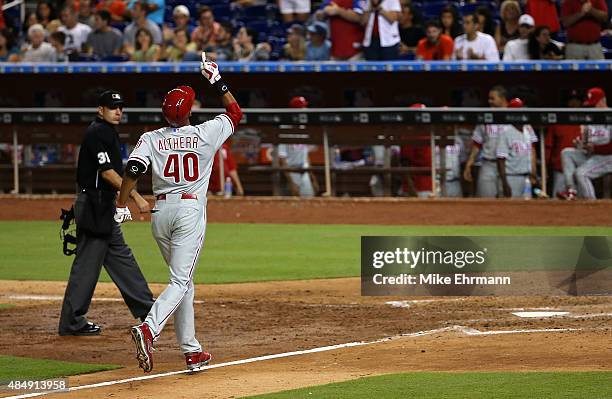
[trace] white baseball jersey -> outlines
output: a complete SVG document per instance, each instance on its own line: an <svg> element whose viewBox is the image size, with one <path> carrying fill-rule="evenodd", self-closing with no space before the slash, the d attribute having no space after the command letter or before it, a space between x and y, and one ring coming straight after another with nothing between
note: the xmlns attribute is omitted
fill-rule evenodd
<svg viewBox="0 0 612 399"><path fill-rule="evenodd" d="M494 125L490 124L488 125L477 125L474 130L472 137L473 141L481 145L482 146L481 153L482 158L491 161L496 161L496 151L498 138L503 132L505 125Z"/></svg>
<svg viewBox="0 0 612 399"><path fill-rule="evenodd" d="M584 140L589 143L596 145L603 145L609 143L611 139L612 125L582 125Z"/></svg>
<svg viewBox="0 0 612 399"><path fill-rule="evenodd" d="M130 161L137 161L141 163L147 168L152 167L152 183L154 195L166 194L189 193L194 194L207 192L214 156L217 151L233 132L234 128L230 118L225 114L221 114L213 119L199 125L191 126L184 126L179 128L167 127L145 133L141 137L129 158Z"/></svg>
<svg viewBox="0 0 612 399"><path fill-rule="evenodd" d="M497 157L506 159L505 166L507 175L522 175L531 173L531 160L532 146L538 139L531 125L523 125L522 130L518 130L514 125L504 125L506 128L498 141L497 152Z"/></svg>

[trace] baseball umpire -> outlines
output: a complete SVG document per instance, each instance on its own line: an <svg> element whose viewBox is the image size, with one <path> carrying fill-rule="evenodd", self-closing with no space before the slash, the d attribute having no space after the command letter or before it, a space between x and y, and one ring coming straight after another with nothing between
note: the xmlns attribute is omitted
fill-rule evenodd
<svg viewBox="0 0 612 399"><path fill-rule="evenodd" d="M123 166L120 150L119 135L114 127L120 123L124 105L124 101L120 93L112 90L107 90L101 94L98 101L97 118L87 128L79 153L77 172L77 181L80 191L74 205L77 230L77 252L72 267L62 306L58 331L60 335L99 335L101 327L87 320L86 315L103 265L121 293L133 316L144 320L153 303L153 296L130 248L126 245L119 223L114 219L115 209L115 199L122 182ZM134 190L130 194L141 212L149 212L149 203Z"/></svg>

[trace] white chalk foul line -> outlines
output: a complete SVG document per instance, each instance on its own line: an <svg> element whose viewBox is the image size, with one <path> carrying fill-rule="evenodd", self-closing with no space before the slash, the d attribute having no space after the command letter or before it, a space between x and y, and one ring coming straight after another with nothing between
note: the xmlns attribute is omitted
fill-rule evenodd
<svg viewBox="0 0 612 399"><path fill-rule="evenodd" d="M0 298L5 298L10 300L33 301L59 301L63 300L63 296L45 295L2 295ZM122 302L125 301L121 298L93 297L91 301L110 302ZM201 300L194 300L194 304L200 304L205 302Z"/></svg>
<svg viewBox="0 0 612 399"><path fill-rule="evenodd" d="M480 331L463 326L454 326L403 334L395 336L387 337L372 341L367 341L353 342L309 349L262 356L238 360L201 367L201 371L205 370L251 363L275 359L329 351L345 348L369 345L386 342L403 338L424 336L451 331L456 331L471 336L529 333L558 332L575 331L580 329L572 329L568 328L558 329L537 329L515 330ZM22 399L43 396L55 393L70 392L86 389L90 389L153 379L176 375L193 373L189 370L180 370L168 372L124 379L72 387L64 391L46 391L7 397L1 399Z"/></svg>

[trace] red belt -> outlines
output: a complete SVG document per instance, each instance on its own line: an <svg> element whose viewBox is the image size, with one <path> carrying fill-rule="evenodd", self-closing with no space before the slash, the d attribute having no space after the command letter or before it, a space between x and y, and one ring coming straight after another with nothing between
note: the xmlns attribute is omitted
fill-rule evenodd
<svg viewBox="0 0 612 399"><path fill-rule="evenodd" d="M183 193L180 198L183 199L190 199L197 200L198 198L196 194ZM166 194L161 194L156 197L157 200L166 200Z"/></svg>

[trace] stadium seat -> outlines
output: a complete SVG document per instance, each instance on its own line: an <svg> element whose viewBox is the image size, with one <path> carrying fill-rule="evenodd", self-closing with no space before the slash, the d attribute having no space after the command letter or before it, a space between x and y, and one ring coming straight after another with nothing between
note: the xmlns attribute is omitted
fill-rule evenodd
<svg viewBox="0 0 612 399"><path fill-rule="evenodd" d="M217 4L217 5L211 7L213 13L216 21L229 21L233 19L234 15L229 5L225 4L220 4L222 5Z"/></svg>
<svg viewBox="0 0 612 399"><path fill-rule="evenodd" d="M612 50L612 36L608 35L606 35L601 37L601 41L602 47L606 48L604 49Z"/></svg>
<svg viewBox="0 0 612 399"><path fill-rule="evenodd" d="M486 6L493 12L491 13L495 13L496 8L495 3L487 2L477 2L475 3L465 3L460 5L459 7L459 11L461 15L473 14L476 10L478 8L482 6Z"/></svg>
<svg viewBox="0 0 612 399"><path fill-rule="evenodd" d="M263 5L264 6L256 6L246 7L242 9L242 14L245 18L250 19L260 18L264 19L268 17L267 10L267 6Z"/></svg>
<svg viewBox="0 0 612 399"><path fill-rule="evenodd" d="M442 10L448 5L452 2L440 1L433 1L431 2L425 2L420 9L422 13L423 17L425 21L432 19L438 19Z"/></svg>

